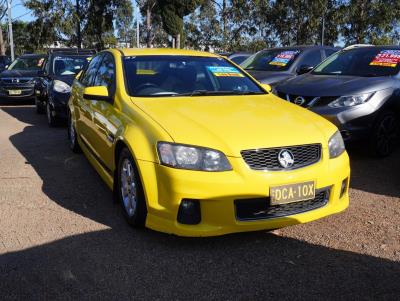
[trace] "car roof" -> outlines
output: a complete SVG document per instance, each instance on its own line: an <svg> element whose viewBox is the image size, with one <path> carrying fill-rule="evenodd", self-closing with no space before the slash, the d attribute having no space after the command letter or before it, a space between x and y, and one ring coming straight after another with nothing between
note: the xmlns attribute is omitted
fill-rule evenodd
<svg viewBox="0 0 400 301"><path fill-rule="evenodd" d="M392 49L396 50L400 49L400 46L398 45L371 45L363 44L360 44L356 45L351 45L344 48L343 49L344 51L348 50L359 49L373 48L382 49Z"/></svg>
<svg viewBox="0 0 400 301"><path fill-rule="evenodd" d="M123 56L138 56L161 55L168 55L187 56L191 56L214 57L220 57L219 55L207 52L191 50L180 49L160 48L121 48L123 49L118 49L116 50L120 51Z"/></svg>
<svg viewBox="0 0 400 301"><path fill-rule="evenodd" d="M23 58L36 58L47 57L47 55L45 54L24 54L18 57Z"/></svg>
<svg viewBox="0 0 400 301"><path fill-rule="evenodd" d="M96 52L97 51L93 49L79 48L53 48L48 50L48 54L53 55L94 55Z"/></svg>
<svg viewBox="0 0 400 301"><path fill-rule="evenodd" d="M229 57L242 56L248 55L249 56L255 53L249 52L234 52L236 53L232 53Z"/></svg>
<svg viewBox="0 0 400 301"><path fill-rule="evenodd" d="M341 48L339 47L330 46L312 45L300 45L296 46L296 45L294 46L287 46L270 48L262 49L265 50L278 50L299 49L303 50L314 49L333 49L338 50Z"/></svg>

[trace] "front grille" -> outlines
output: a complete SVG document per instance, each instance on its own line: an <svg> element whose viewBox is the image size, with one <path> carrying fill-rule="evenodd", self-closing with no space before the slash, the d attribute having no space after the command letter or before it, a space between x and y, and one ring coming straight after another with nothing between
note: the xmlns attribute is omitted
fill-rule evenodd
<svg viewBox="0 0 400 301"><path fill-rule="evenodd" d="M278 96L281 98L301 106L304 107L312 107L325 106L332 102L333 101L339 97L337 96L305 96L301 95L287 94L282 92L278 92Z"/></svg>
<svg viewBox="0 0 400 301"><path fill-rule="evenodd" d="M244 221L249 220L269 219L297 214L316 209L324 206L329 202L330 188L325 188L316 191L316 194L314 199L279 205L270 206L269 202L269 198L264 198L242 199L234 201L236 215L236 219Z"/></svg>
<svg viewBox="0 0 400 301"><path fill-rule="evenodd" d="M29 83L33 81L33 78L1 78L1 81L6 84L13 84L17 85L22 84L20 85Z"/></svg>
<svg viewBox="0 0 400 301"><path fill-rule="evenodd" d="M319 161L321 157L321 144L308 144L310 145L291 146L275 148L258 149L244 150L240 152L244 160L251 169L260 170L284 170L295 169L307 166L315 163ZM278 160L278 154L284 149L289 151L293 154L294 162L291 168L286 169L281 166Z"/></svg>

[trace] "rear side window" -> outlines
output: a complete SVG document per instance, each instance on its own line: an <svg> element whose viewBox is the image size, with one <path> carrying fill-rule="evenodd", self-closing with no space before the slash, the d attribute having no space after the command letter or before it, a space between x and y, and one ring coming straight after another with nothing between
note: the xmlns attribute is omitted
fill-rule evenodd
<svg viewBox="0 0 400 301"><path fill-rule="evenodd" d="M82 76L81 79L82 84L86 86L91 86L93 82L96 75L96 73L100 65L103 55L101 54L92 59L87 68L85 72Z"/></svg>
<svg viewBox="0 0 400 301"><path fill-rule="evenodd" d="M321 51L319 50L312 50L304 55L304 56L301 60L300 65L306 65L314 67L315 66L321 62Z"/></svg>

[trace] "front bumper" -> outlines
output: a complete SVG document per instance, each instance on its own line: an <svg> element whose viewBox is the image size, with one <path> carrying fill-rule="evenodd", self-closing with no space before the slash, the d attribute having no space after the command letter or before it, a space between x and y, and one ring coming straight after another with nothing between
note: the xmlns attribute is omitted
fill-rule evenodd
<svg viewBox="0 0 400 301"><path fill-rule="evenodd" d="M322 160L316 164L300 169L288 171L261 171L251 170L244 162L242 158L228 157L234 171L222 172L204 172L172 169L152 162L138 160L138 163L147 203L148 211L146 226L158 231L184 236L211 236L239 232L274 229L315 220L344 210L349 205L348 188L348 181L350 174L349 160L347 152L334 159L329 159L328 151L324 148ZM269 201L269 187L304 182L314 180L316 189L329 188L330 193L326 204L313 210L281 217L250 220L241 220L237 218L235 201L240 200L265 198L265 202ZM196 225L180 224L177 220L179 205L183 199L190 199L199 200L201 211L201 222ZM347 187L345 192L341 197L341 185L347 178Z"/></svg>
<svg viewBox="0 0 400 301"><path fill-rule="evenodd" d="M67 118L67 105L70 95L70 93L64 93L52 92L49 96L49 103L52 109L52 114L56 117L60 119L66 120Z"/></svg>
<svg viewBox="0 0 400 301"><path fill-rule="evenodd" d="M34 98L35 97L34 90L34 86L32 85L27 86L29 85L24 86L18 85L12 86L14 85L4 85L0 86L0 97L1 99L12 100L30 100ZM21 93L17 95L12 95L11 96L10 91L17 91Z"/></svg>

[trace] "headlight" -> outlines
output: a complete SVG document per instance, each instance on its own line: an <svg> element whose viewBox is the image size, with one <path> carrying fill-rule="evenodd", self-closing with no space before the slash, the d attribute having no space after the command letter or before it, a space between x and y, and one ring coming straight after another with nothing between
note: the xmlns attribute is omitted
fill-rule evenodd
<svg viewBox="0 0 400 301"><path fill-rule="evenodd" d="M330 158L335 158L339 156L345 151L345 147L343 139L341 134L338 130L329 140L328 144L329 150Z"/></svg>
<svg viewBox="0 0 400 301"><path fill-rule="evenodd" d="M70 93L71 91L71 87L66 83L62 81L58 80L54 80L54 82L53 87L54 91L61 93Z"/></svg>
<svg viewBox="0 0 400 301"><path fill-rule="evenodd" d="M372 97L375 92L371 93L369 93L357 95L349 96L342 96L338 98L332 102L327 105L335 108L340 107L349 107L365 103L366 102Z"/></svg>
<svg viewBox="0 0 400 301"><path fill-rule="evenodd" d="M225 155L221 152L216 150L201 147L184 145L164 142L159 142L157 146L159 157L161 164L176 168L185 169L204 171L224 171L233 170Z"/></svg>

